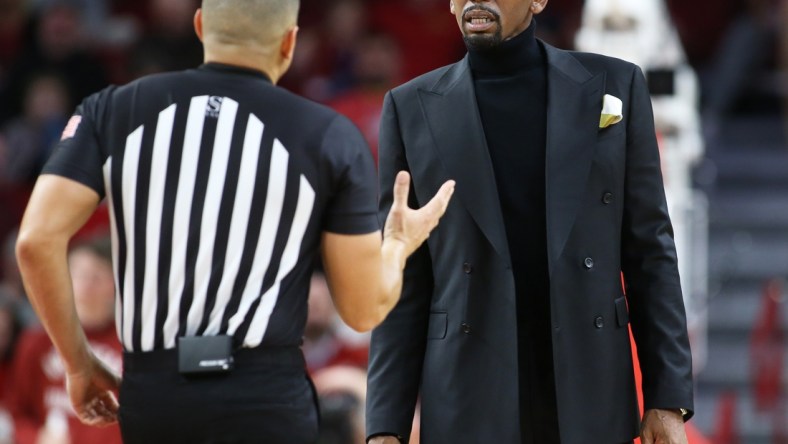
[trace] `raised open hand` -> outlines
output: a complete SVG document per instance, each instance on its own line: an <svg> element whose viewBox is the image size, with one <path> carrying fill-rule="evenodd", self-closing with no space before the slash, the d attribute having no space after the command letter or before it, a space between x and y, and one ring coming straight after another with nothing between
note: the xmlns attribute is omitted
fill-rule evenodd
<svg viewBox="0 0 788 444"><path fill-rule="evenodd" d="M408 198L410 187L410 174L404 171L400 171L396 178L393 191L393 203L386 221L384 231L384 239L401 241L404 245L406 253L409 256L426 240L445 212L455 188L455 182L451 180L444 183L434 197L420 209L411 209L408 205Z"/></svg>

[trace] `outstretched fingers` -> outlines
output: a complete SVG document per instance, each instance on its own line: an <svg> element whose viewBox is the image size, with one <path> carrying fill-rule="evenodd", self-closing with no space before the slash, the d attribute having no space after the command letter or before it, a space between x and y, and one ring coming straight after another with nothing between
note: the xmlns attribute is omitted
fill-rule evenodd
<svg viewBox="0 0 788 444"><path fill-rule="evenodd" d="M411 209L408 204L411 178L409 173L402 171L397 174L393 189L393 202L384 227L384 239L394 239L400 241L406 248L408 256L425 241L438 224L440 219L446 211L455 187L455 182L450 180L443 184L436 194L428 203L419 209Z"/></svg>
<svg viewBox="0 0 788 444"><path fill-rule="evenodd" d="M421 209L421 213L427 218L437 222L445 212L451 199L456 184L454 180L449 180L443 184L434 197L425 205ZM408 198L410 190L410 174L405 171L400 171L396 177L393 190L393 197L392 210L402 211L409 209L408 202Z"/></svg>
<svg viewBox="0 0 788 444"><path fill-rule="evenodd" d="M455 189L455 181L449 180L443 184L436 194L427 204L423 206L421 210L426 218L432 222L432 227L436 226L438 222L445 212L447 208Z"/></svg>

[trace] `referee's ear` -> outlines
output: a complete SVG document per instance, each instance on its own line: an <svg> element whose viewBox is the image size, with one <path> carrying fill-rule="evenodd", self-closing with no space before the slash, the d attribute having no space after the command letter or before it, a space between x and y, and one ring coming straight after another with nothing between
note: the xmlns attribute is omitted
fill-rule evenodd
<svg viewBox="0 0 788 444"><path fill-rule="evenodd" d="M203 29L202 12L201 8L198 8L195 13L194 18L194 27L196 34L201 42L203 41Z"/></svg>
<svg viewBox="0 0 788 444"><path fill-rule="evenodd" d="M289 29L285 35L280 47L280 56L284 63L284 67L283 74L289 67L292 61L294 52L296 47L297 35L299 30L298 26L294 26Z"/></svg>

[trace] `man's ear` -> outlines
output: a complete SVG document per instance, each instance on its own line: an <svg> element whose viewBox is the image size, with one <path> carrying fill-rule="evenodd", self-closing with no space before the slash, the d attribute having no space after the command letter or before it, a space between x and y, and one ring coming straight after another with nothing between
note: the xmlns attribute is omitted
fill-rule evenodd
<svg viewBox="0 0 788 444"><path fill-rule="evenodd" d="M292 60L296 45L297 35L299 30L298 26L294 26L294 27L288 30L281 44L280 49L280 54L283 59L288 61L288 62Z"/></svg>
<svg viewBox="0 0 788 444"><path fill-rule="evenodd" d="M201 8L198 8L195 14L193 19L195 32L201 42L203 41L203 28L202 13Z"/></svg>
<svg viewBox="0 0 788 444"><path fill-rule="evenodd" d="M549 0L534 0L531 8L534 15L539 14L545 9Z"/></svg>
<svg viewBox="0 0 788 444"><path fill-rule="evenodd" d="M452 15L455 15L456 12L454 2L453 0L450 0L450 11Z"/></svg>

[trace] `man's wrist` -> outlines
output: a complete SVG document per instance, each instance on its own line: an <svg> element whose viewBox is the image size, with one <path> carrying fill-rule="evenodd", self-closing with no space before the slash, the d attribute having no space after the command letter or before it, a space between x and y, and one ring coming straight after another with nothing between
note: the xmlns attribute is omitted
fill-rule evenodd
<svg viewBox="0 0 788 444"><path fill-rule="evenodd" d="M647 409L645 413L649 415L649 412L658 413L669 413L674 414L678 416L686 421L692 414L688 409L684 408L658 407Z"/></svg>
<svg viewBox="0 0 788 444"><path fill-rule="evenodd" d="M401 436L388 433L378 433L372 435L367 438L367 443L371 444L375 444L377 442L395 441L401 444L404 440Z"/></svg>

